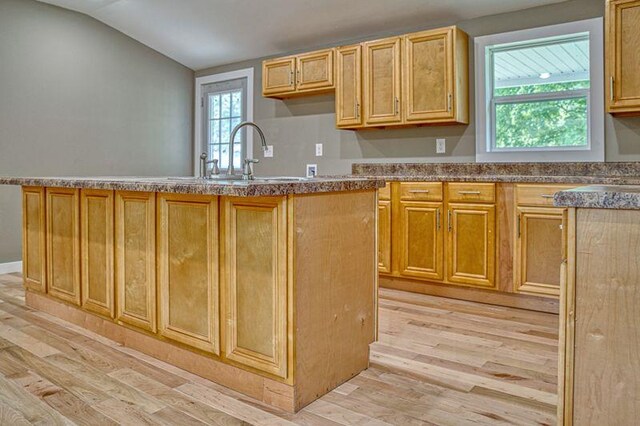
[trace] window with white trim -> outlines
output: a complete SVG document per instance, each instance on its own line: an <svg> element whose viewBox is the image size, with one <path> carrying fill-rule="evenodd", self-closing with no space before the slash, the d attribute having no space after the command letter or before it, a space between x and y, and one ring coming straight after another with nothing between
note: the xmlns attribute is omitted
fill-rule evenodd
<svg viewBox="0 0 640 426"><path fill-rule="evenodd" d="M477 161L604 161L604 105L602 81L602 23L601 18L547 27L476 38L476 59Z"/></svg>

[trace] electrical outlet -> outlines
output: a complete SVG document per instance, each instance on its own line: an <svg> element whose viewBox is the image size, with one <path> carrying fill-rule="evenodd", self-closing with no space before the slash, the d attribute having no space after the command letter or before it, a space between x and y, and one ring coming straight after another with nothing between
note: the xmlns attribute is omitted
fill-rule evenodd
<svg viewBox="0 0 640 426"><path fill-rule="evenodd" d="M446 141L447 140L438 138L437 140L436 138L436 153L441 154L447 153L446 152Z"/></svg>
<svg viewBox="0 0 640 426"><path fill-rule="evenodd" d="M323 144L321 143L317 143L315 146L315 155L321 157L319 156L323 156Z"/></svg>
<svg viewBox="0 0 640 426"><path fill-rule="evenodd" d="M265 158L269 158L273 157L273 145L267 145L267 149L263 151L264 155Z"/></svg>
<svg viewBox="0 0 640 426"><path fill-rule="evenodd" d="M317 165L315 164L307 164L306 167L306 177L312 178L317 176Z"/></svg>

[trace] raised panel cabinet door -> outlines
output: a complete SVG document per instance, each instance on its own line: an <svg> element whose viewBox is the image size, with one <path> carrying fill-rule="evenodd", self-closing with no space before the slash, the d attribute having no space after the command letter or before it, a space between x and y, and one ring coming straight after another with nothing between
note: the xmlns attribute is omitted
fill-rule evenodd
<svg viewBox="0 0 640 426"><path fill-rule="evenodd" d="M296 88L295 83L295 57L290 57L278 59L263 61L262 79L263 89L263 96L272 95L285 94L294 92Z"/></svg>
<svg viewBox="0 0 640 426"><path fill-rule="evenodd" d="M159 326L160 334L166 337L216 355L220 354L218 257L218 198L213 196L170 194L158 194L158 270L160 319Z"/></svg>
<svg viewBox="0 0 640 426"><path fill-rule="evenodd" d="M361 45L340 47L336 51L337 62L336 67L336 125L339 127L356 127L362 124L361 104L362 88L362 50Z"/></svg>
<svg viewBox="0 0 640 426"><path fill-rule="evenodd" d="M287 222L285 197L260 197L242 198L226 197L222 199L223 253L224 300L223 304L225 323L224 327L225 355L228 360L280 377L286 377L287 369Z"/></svg>
<svg viewBox="0 0 640 426"><path fill-rule="evenodd" d="M114 265L114 192L106 190L83 189L80 194L81 240L81 271L82 305L84 309L113 318L115 314Z"/></svg>
<svg viewBox="0 0 640 426"><path fill-rule="evenodd" d="M442 214L443 204L431 202L400 202L400 220L401 246L400 274L405 276L437 280L442 280L444 276L443 246L444 238L442 228Z"/></svg>
<svg viewBox="0 0 640 426"><path fill-rule="evenodd" d="M452 283L491 288L495 286L495 210L495 205L463 204L450 204L448 206L447 217L448 237L447 241L448 251L448 273L447 280Z"/></svg>
<svg viewBox="0 0 640 426"><path fill-rule="evenodd" d="M640 0L609 0L607 10L607 25L606 62L608 83L607 87L608 103L608 111L614 113L640 113L640 61Z"/></svg>
<svg viewBox="0 0 640 426"><path fill-rule="evenodd" d="M324 49L326 50L317 51L299 55L296 58L296 91L301 92L324 89L331 90L334 86L334 66L333 57L334 53L333 49Z"/></svg>
<svg viewBox="0 0 640 426"><path fill-rule="evenodd" d="M515 291L522 293L529 293L539 295L558 297L560 293L560 280L561 274L560 270L563 258L563 233L562 229L563 217L563 209L547 208L517 207L516 240L516 252L515 256L516 262Z"/></svg>
<svg viewBox="0 0 640 426"><path fill-rule="evenodd" d="M453 38L453 28L448 28L444 30L435 30L407 35L404 39L403 76L404 99L406 103L405 116L405 121L426 121L453 118L454 89Z"/></svg>
<svg viewBox="0 0 640 426"><path fill-rule="evenodd" d="M391 211L391 200L378 200L378 271L381 273L391 273Z"/></svg>
<svg viewBox="0 0 640 426"><path fill-rule="evenodd" d="M79 213L79 190L64 188L46 188L46 198L47 275L48 294L80 306L80 236Z"/></svg>
<svg viewBox="0 0 640 426"><path fill-rule="evenodd" d="M47 288L46 283L46 235L45 231L46 227L45 208L45 189L42 187L22 187L22 205L23 209L22 226L22 236L23 282L25 287L31 290L42 292L46 292Z"/></svg>
<svg viewBox="0 0 640 426"><path fill-rule="evenodd" d="M401 37L393 37L386 39L364 43L364 80L365 120L366 124L390 124L402 122L401 105L401 69L400 65L401 51Z"/></svg>
<svg viewBox="0 0 640 426"><path fill-rule="evenodd" d="M156 308L156 267L155 260L156 256L155 239L155 193L117 191L116 196L115 225L116 233L115 237L116 251L116 320L155 333L157 329Z"/></svg>

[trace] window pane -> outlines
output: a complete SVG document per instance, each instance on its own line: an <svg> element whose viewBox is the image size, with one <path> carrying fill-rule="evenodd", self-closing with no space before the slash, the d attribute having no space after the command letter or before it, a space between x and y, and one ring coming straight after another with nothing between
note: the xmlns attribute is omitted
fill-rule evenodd
<svg viewBox="0 0 640 426"><path fill-rule="evenodd" d="M221 116L222 118L226 118L230 117L230 101L231 97L230 93L223 93L225 94L221 94Z"/></svg>
<svg viewBox="0 0 640 426"><path fill-rule="evenodd" d="M211 145L210 156L211 159L218 159L220 165L220 145L214 144L215 145Z"/></svg>
<svg viewBox="0 0 640 426"><path fill-rule="evenodd" d="M224 144L220 146L221 158L220 157L219 167L222 169L227 169L228 167L228 144Z"/></svg>
<svg viewBox="0 0 640 426"><path fill-rule="evenodd" d="M209 143L220 143L220 120L211 120L210 125L210 139Z"/></svg>
<svg viewBox="0 0 640 426"><path fill-rule="evenodd" d="M210 98L210 106L209 111L210 117L211 119L215 119L220 117L220 99L219 95L210 95L209 100Z"/></svg>
<svg viewBox="0 0 640 426"><path fill-rule="evenodd" d="M561 91L589 88L589 43L588 36L577 34L561 40L532 40L526 44L513 46L507 45L494 46L490 48L493 54L493 80L494 94L498 96Z"/></svg>
<svg viewBox="0 0 640 426"><path fill-rule="evenodd" d="M497 104L495 113L496 119L496 134L495 147L499 149L510 148L534 148L571 146L576 147L587 146L587 121L587 97L568 99L515 103Z"/></svg>
<svg viewBox="0 0 640 426"><path fill-rule="evenodd" d="M221 143L226 144L230 143L229 142L231 128L230 130L230 120L228 119L225 119L221 120Z"/></svg>
<svg viewBox="0 0 640 426"><path fill-rule="evenodd" d="M234 143L241 143L243 140L243 135L245 131L243 127L236 135L234 141ZM231 129L235 128L241 121L241 118L235 118L231 120Z"/></svg>
<svg viewBox="0 0 640 426"><path fill-rule="evenodd" d="M234 148L233 152L234 160L233 159L235 169L239 170L241 166L241 145L239 144L234 144Z"/></svg>
<svg viewBox="0 0 640 426"><path fill-rule="evenodd" d="M237 91L232 93L232 116L235 117L241 117L242 115L242 93L241 91Z"/></svg>

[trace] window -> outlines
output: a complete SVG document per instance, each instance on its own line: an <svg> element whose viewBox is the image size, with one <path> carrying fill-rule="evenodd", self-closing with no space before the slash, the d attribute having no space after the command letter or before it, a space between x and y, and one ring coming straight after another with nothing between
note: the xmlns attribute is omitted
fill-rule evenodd
<svg viewBox="0 0 640 426"><path fill-rule="evenodd" d="M199 170L198 158L202 152L207 153L208 159L217 159L220 168L223 173L229 168L229 141L233 128L240 122L253 119L253 68L238 71L196 78L196 126L194 170L197 174ZM253 139L251 132L247 133L245 127L235 136L233 148L233 166L236 171L241 169L243 158L251 158Z"/></svg>
<svg viewBox="0 0 640 426"><path fill-rule="evenodd" d="M476 38L476 79L477 161L604 161L604 105L602 81L602 19L593 19L578 22Z"/></svg>

